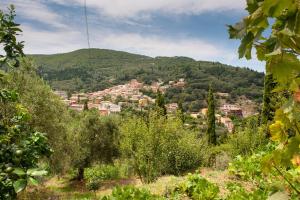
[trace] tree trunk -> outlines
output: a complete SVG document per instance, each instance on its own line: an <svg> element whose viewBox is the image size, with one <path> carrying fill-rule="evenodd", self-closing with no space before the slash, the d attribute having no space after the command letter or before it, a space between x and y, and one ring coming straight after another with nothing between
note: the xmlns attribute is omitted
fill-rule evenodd
<svg viewBox="0 0 300 200"><path fill-rule="evenodd" d="M84 179L84 168L83 167L79 167L78 169L77 180L80 181Z"/></svg>

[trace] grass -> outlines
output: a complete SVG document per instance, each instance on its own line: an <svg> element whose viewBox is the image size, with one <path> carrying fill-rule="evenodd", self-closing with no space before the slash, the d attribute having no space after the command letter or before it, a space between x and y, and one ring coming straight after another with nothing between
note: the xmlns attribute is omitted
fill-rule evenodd
<svg viewBox="0 0 300 200"><path fill-rule="evenodd" d="M163 176L156 181L152 183L148 184L143 184L139 179L135 178L122 179L114 180L103 181L99 190L92 192L86 189L84 182L72 181L68 181L71 179L68 177L59 178L57 177L53 177L49 179L41 185L37 187L30 187L24 192L22 192L18 199L21 200L32 200L30 199L41 200L47 199L56 200L92 200L96 199L98 200L102 197L106 195L110 195L114 187L117 186L133 185L137 187L144 188L148 190L153 194L162 195L171 190L177 185L183 182L186 178L186 176L182 176L178 177L174 176ZM237 180L232 177L228 174L227 170L223 171L215 170L208 168L203 168L200 173L205 178L209 181L218 185L222 196L227 194L226 184L229 182L239 182L244 186L246 190L250 190L254 187L250 183Z"/></svg>
<svg viewBox="0 0 300 200"><path fill-rule="evenodd" d="M19 195L18 199L21 200L33 200L31 199L40 200L48 199L55 200L89 200L96 199L94 193L89 191L85 189L85 185L84 182L73 182L69 181L69 178L63 177L64 178L53 177L48 180L42 184L37 187L29 187L23 192Z"/></svg>
<svg viewBox="0 0 300 200"><path fill-rule="evenodd" d="M165 176L161 177L156 181L152 183L148 184L142 184L139 186L148 190L153 194L159 195L163 195L170 190L171 190L176 187L175 186L179 184L185 180L185 177L183 176L179 177L173 176Z"/></svg>

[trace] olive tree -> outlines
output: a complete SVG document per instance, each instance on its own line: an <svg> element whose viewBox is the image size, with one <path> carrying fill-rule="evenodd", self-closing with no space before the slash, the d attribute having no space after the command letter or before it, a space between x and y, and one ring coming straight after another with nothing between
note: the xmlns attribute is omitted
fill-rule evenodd
<svg viewBox="0 0 300 200"><path fill-rule="evenodd" d="M84 179L84 169L89 166L94 162L98 162L111 163L116 156L118 156L118 144L119 132L118 127L116 121L113 117L101 117L96 110L86 110L77 116L74 122L74 130L72 135L70 135L70 140L73 146L72 151L72 156L73 166L77 168L78 172L76 179L80 180Z"/></svg>

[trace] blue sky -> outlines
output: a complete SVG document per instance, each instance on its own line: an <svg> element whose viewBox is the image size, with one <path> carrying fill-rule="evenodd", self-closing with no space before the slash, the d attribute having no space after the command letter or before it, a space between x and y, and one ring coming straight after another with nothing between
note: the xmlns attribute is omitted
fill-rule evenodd
<svg viewBox="0 0 300 200"><path fill-rule="evenodd" d="M244 10L245 4L244 0L87 0L88 18L91 48L99 48L119 50L151 56L185 56L200 60L216 61L237 66L248 67L260 71L264 71L264 63L259 62L255 59L250 61L239 60L237 55L238 41L229 40L225 24L232 24L238 21L247 14ZM0 5L2 10L9 4L15 4L17 13L17 20L21 25L23 32L20 39L25 41L25 52L32 54L50 54L67 52L82 48L87 48L87 44L83 5L84 0L1 0Z"/></svg>

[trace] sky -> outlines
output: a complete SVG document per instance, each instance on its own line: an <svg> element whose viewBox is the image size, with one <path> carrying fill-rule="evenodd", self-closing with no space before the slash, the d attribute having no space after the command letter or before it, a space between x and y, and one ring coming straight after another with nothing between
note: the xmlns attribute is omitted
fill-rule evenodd
<svg viewBox="0 0 300 200"><path fill-rule="evenodd" d="M160 56L184 56L193 58L197 60L216 61L234 66L247 67L259 71L264 71L264 63L260 62L255 59L248 61L244 59L238 59L237 49L240 41L234 40L229 40L226 25L235 23L247 15L245 8L245 0L86 0L90 43L91 48L112 49L145 55L153 57ZM21 24L23 32L19 38L25 41L25 54L45 54L64 53L88 47L84 9L84 0L0 0L0 10L4 9L10 4L15 4L17 16L16 21Z"/></svg>

